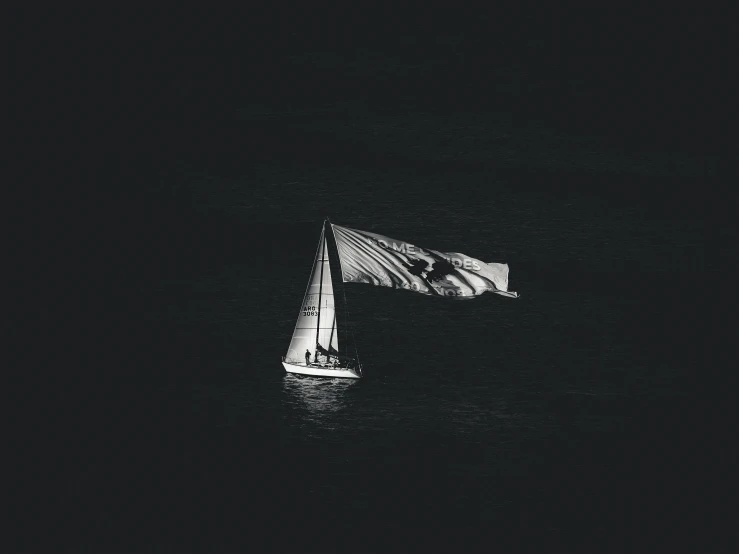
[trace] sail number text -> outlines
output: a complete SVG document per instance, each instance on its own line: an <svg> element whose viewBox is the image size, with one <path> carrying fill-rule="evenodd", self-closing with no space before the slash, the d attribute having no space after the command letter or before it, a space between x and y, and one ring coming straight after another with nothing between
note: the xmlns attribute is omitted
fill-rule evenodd
<svg viewBox="0 0 739 554"><path fill-rule="evenodd" d="M303 308L303 315L306 316L314 316L318 315L317 307L315 306L307 306Z"/></svg>

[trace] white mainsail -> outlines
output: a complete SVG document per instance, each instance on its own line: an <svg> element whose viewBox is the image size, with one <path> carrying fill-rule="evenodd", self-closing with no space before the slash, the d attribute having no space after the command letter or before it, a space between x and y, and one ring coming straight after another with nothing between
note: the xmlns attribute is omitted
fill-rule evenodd
<svg viewBox="0 0 739 554"><path fill-rule="evenodd" d="M317 344L327 351L337 353L339 348L338 331L336 327L336 318L333 286L331 275L326 239L322 230L317 252L311 272L308 285L285 360L292 363L304 363L306 349L310 352L312 361L314 358Z"/></svg>

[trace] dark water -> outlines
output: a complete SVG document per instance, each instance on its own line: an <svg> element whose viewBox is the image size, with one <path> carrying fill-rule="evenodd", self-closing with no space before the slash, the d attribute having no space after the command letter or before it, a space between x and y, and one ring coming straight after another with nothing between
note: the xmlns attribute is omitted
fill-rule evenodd
<svg viewBox="0 0 739 554"><path fill-rule="evenodd" d="M695 461L707 440L692 388L706 358L706 342L686 319L699 309L695 294L684 294L692 275L711 275L711 262L700 249L707 223L699 217L667 217L619 190L600 197L579 189L553 193L532 185L547 179L566 188L564 175L461 172L429 178L447 184L428 194L427 179L392 173L371 180L366 172L320 168L297 178L208 179L198 211L181 208L181 220L163 217L149 245L139 243L139 264L128 269L113 318L91 335L87 353L98 357L89 371L68 373L64 387L72 417L52 433L57 488L47 509L47 537L55 544L121 551L228 551L240 549L283 552L431 549L544 548L647 551L689 539L695 547L710 547L725 514L711 499L717 485L708 471L726 461L716 457ZM465 303L360 285L346 287L365 378L359 382L286 376L279 361L288 345L324 214L334 221L434 248L454 250L511 265L510 286L521 299L486 296ZM629 177L605 177L629 187ZM477 198L474 190L496 190ZM76 392L68 379L78 377Z"/></svg>
<svg viewBox="0 0 739 554"><path fill-rule="evenodd" d="M729 159L714 135L686 140L700 126L687 118L683 134L666 125L672 113L622 101L629 82L607 97L612 83L579 82L577 67L548 69L556 55L531 70L491 64L486 86L477 70L486 58L472 46L438 70L446 47L406 56L364 51L354 66L325 45L309 55L294 43L286 52L278 81L231 77L239 57L190 58L147 66L143 77L124 82L117 114L94 125L127 122L110 142L99 139L102 157L86 156L82 174L95 176L94 203L68 196L65 210L44 197L63 246L38 262L49 283L33 287L44 329L29 352L44 370L23 376L16 414L24 425L10 451L20 453L13 493L16 550L134 552L618 551L653 551L677 547L703 552L723 549L735 511L726 476L735 459L724 388L715 377L731 368L718 354L736 330L723 289L736 231L726 223L730 208L715 201ZM510 264L511 299L488 295L466 303L361 285L347 285L347 297L366 378L358 382L286 376L279 361L289 343L324 216L335 222L428 247ZM439 87L439 78L460 83L457 89Z"/></svg>

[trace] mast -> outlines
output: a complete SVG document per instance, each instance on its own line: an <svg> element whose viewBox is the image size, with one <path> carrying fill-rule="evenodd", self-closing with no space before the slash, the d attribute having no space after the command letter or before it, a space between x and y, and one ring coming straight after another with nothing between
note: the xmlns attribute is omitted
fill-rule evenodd
<svg viewBox="0 0 739 554"><path fill-rule="evenodd" d="M321 316L321 305L322 295L323 281L323 277L325 254L325 241L323 239L321 249L321 266L319 286L318 307L317 316L316 337L316 355L319 346L320 320ZM315 361L317 362L317 355L314 356ZM330 350L330 341L328 347Z"/></svg>

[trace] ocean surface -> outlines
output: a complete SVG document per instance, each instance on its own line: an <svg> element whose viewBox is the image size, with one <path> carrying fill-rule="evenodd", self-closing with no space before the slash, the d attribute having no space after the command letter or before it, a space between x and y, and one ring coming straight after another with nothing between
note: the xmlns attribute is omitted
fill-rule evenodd
<svg viewBox="0 0 739 554"><path fill-rule="evenodd" d="M18 431L10 445L16 478L9 492L14 508L14 551L79 552L653 552L684 548L696 552L722 551L735 513L727 476L735 460L724 388L713 377L731 368L718 355L736 331L723 289L728 280L721 267L734 255L731 207L716 201L728 158L703 140L686 145L654 130L661 122L614 112L595 130L585 125L599 101L564 73L549 86L516 69L495 69L486 88L473 79L483 56L440 75L451 80L465 74L467 87L422 96L436 81L434 70L405 61L362 61L356 71L325 53L282 69L283 97L267 79L263 102L238 97L251 86L244 76L240 90L225 87L231 61L191 60L175 73L130 82L110 119L123 129L113 140L90 139L104 155L87 155L78 175L94 179L95 189L85 201L65 193L64 210L45 195L46 225L33 235L41 242L58 238L60 247L40 257L31 297L40 307L24 316L44 323L28 352L44 370L17 374ZM287 376L281 364L298 314L323 220L419 245L509 264L512 299L489 294L464 303L360 284L346 284L346 294L364 377L360 382ZM396 93L384 72L395 72L411 92ZM628 125L646 120L643 132Z"/></svg>
<svg viewBox="0 0 739 554"><path fill-rule="evenodd" d="M373 179L367 170L310 168L286 177L227 178L193 175L190 192L208 197L141 223L149 240L120 255L127 260L113 311L97 320L109 305L90 308L92 329L86 341L84 368L56 377L67 416L52 432L55 493L42 510L50 544L92 551L238 551L283 552L482 551L490 548L613 551L648 551L689 539L696 548L711 547L711 530L725 514L711 502L716 484L709 473L695 477L695 455L709 438L696 426L695 381L707 356L694 316L699 304L689 281L712 270L700 244L708 223L696 213L667 211L632 190L631 176L589 176L587 182L612 181L605 195L571 185L579 177L511 169L445 173L426 177L389 171ZM510 264L510 289L520 293L518 300L487 295L462 303L365 285L345 285L364 377L360 382L287 376L279 361L287 349L325 215L335 222L433 248ZM174 201L188 202L188 193L172 190Z"/></svg>

